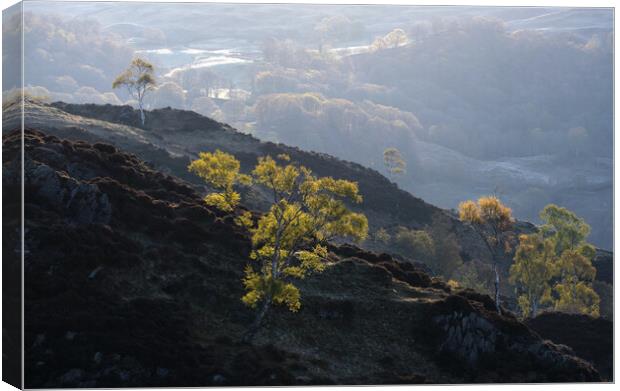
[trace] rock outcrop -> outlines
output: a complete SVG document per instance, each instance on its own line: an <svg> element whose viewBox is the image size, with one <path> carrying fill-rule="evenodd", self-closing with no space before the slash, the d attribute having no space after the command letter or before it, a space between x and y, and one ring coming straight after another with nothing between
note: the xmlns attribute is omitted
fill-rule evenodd
<svg viewBox="0 0 620 391"><path fill-rule="evenodd" d="M452 296L440 304L440 314L433 316L433 320L443 332L440 351L452 360L456 357L461 359L462 363L473 371L479 371L483 369L510 372L514 365L529 366L533 370L543 370L549 382L562 382L567 370L575 370L575 381L592 381L598 377L594 372L590 363L576 357L570 348L562 345L557 345L547 340L542 340L531 332L525 324L519 322L510 312L500 316L495 312L494 304L488 297L484 297L472 291L464 291ZM502 382L503 375L489 380L495 382ZM525 382L532 380L525 378Z"/></svg>

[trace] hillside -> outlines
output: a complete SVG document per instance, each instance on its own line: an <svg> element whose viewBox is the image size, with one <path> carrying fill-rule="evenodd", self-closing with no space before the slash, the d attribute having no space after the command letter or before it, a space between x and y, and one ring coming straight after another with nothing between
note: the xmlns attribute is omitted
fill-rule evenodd
<svg viewBox="0 0 620 391"><path fill-rule="evenodd" d="M189 183L151 168L140 159L107 143L63 140L35 129L25 130L26 229L25 304L26 387L83 387L325 384L600 381L599 372L567 347L544 340L509 313L496 315L491 298L468 290L455 292L409 263L401 262L386 254L374 254L349 245L331 245L327 271L301 282L302 310L296 314L274 310L252 346L238 342L254 314L240 302L242 272L250 248L249 237L227 217L204 205L200 194ZM8 195L19 186L20 131L3 136L3 186ZM17 211L19 199L10 198L4 206Z"/></svg>
<svg viewBox="0 0 620 391"><path fill-rule="evenodd" d="M324 154L309 152L284 145L261 141L251 136L239 133L235 129L194 112L167 108L150 111L146 125L140 128L137 111L128 106L99 105L91 104L82 105L57 102L48 106L28 101L25 107L26 126L38 129L59 137L74 140L111 143L128 152L133 153L160 171L174 175L195 185L197 190L206 189L201 179L187 172L187 165L191 159L195 159L200 151L211 151L218 149L234 154L241 161L242 171L249 171L255 164L258 156L286 153L295 161L306 166L319 175L333 175L358 182L364 201L359 207L368 216L372 229L381 226L400 225L419 229L430 223L435 213L447 214L446 212L400 189L377 171ZM464 258L489 259L488 251L476 233L448 214L463 250ZM20 124L21 109L16 105L4 110L3 116L4 122L3 131L10 131ZM263 197L258 193L244 196L246 205L252 209L263 210L266 205Z"/></svg>
<svg viewBox="0 0 620 391"><path fill-rule="evenodd" d="M305 151L284 145L261 141L251 136L238 132L234 128L191 111L166 108L149 111L146 126L141 126L137 111L128 106L85 104L70 104L58 102L47 105L28 101L25 107L26 126L39 129L53 135L75 141L82 140L92 143L101 142L110 143L137 156L159 171L176 176L192 184L197 192L204 193L207 189L201 179L186 170L190 159L195 159L200 151L211 151L218 149L234 154L241 162L242 170L247 172L253 167L259 156L287 153L296 161L310 168L319 175L329 175L358 182L364 203L351 206L364 212L369 218L371 232L380 227L394 227L400 225L414 229L420 229L430 224L435 213L448 217L461 249L461 257L466 261L471 259L490 260L490 255L485 245L469 225L463 224L450 213L434 206L399 188L378 172L355 163L340 160L329 155ZM594 262L597 269L597 280L612 284L613 275L613 254L600 250ZM3 109L3 132L9 131L19 125L21 112L18 104ZM267 206L264 195L255 191L243 195L245 206L255 210L264 210ZM502 278L506 281L511 259L511 255L501 264ZM518 231L528 232L534 227L527 223L518 224ZM502 293L508 297L514 293L506 284ZM390 249L371 247L369 249L384 251Z"/></svg>
<svg viewBox="0 0 620 391"><path fill-rule="evenodd" d="M613 376L613 342L613 321L601 318L595 319L586 315L572 315L560 313L548 312L541 314L535 318L527 321L527 325L544 338L569 346L573 349L576 354L593 363L600 373L602 378L612 380Z"/></svg>

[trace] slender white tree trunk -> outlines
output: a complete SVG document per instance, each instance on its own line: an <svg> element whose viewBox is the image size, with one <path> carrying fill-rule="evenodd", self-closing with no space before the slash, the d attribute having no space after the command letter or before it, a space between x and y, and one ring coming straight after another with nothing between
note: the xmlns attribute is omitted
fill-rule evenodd
<svg viewBox="0 0 620 391"><path fill-rule="evenodd" d="M145 121L145 116L143 108L143 104L142 101L139 101L139 107L141 122L141 123L144 127Z"/></svg>
<svg viewBox="0 0 620 391"><path fill-rule="evenodd" d="M499 314L501 314L500 299L500 279L497 261L496 258L496 254L494 248L490 244L485 237L483 232L479 229L475 229L478 233L483 241L486 245L491 257L493 264L493 270L495 275L495 279L494 284L496 309Z"/></svg>

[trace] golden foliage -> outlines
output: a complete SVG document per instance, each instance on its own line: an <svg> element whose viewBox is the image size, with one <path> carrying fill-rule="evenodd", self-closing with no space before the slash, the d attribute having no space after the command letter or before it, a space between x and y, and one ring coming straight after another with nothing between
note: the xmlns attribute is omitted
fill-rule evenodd
<svg viewBox="0 0 620 391"><path fill-rule="evenodd" d="M274 303L287 306L290 311L297 312L301 307L299 290L292 284L281 280L277 280L268 275L264 275L256 272L248 265L245 270L245 275L243 282L247 292L242 298L242 302L252 308L256 308L257 304L269 296Z"/></svg>
<svg viewBox="0 0 620 391"><path fill-rule="evenodd" d="M459 216L461 220L475 224L488 224L499 230L503 230L509 227L512 221L512 212L510 208L501 203L501 202L496 196L487 196L485 197L480 197L477 203L471 200L464 201L459 204Z"/></svg>
<svg viewBox="0 0 620 391"><path fill-rule="evenodd" d="M461 221L467 222L477 226L478 232L482 234L485 230L489 231L484 238L494 257L495 255L495 250L498 246L503 245L502 250L506 252L510 251L510 246L505 237L505 233L511 229L513 221L511 209L503 204L496 196L487 196L478 198L477 203L471 200L464 201L459 204L459 217Z"/></svg>
<svg viewBox="0 0 620 391"><path fill-rule="evenodd" d="M257 273L267 282L274 284L286 277L295 278L303 278L310 272L320 272L324 270L327 248L320 244L339 236L362 240L367 236L368 222L364 215L349 211L344 202L345 198L357 203L362 201L356 183L344 180L337 180L330 177L316 178L308 168L291 164L282 166L269 156L260 158L252 173L253 181L266 187L273 195L273 203L269 211L260 218L255 227L251 229L254 250L252 258L258 265L257 272L252 269L252 273ZM264 284L247 286L249 297L263 297L276 303L285 303L292 311L300 308L299 293L292 285L282 289L275 290ZM279 157L284 161L289 161L290 157Z"/></svg>
<svg viewBox="0 0 620 391"><path fill-rule="evenodd" d="M192 161L188 167L189 171L194 173L203 179L220 192L210 194L205 197L205 201L208 205L213 206L223 211L230 212L237 206L240 200L240 195L234 189L234 185L238 184L247 185L251 185L251 177L239 173L240 167L239 162L231 155L216 149L215 153L201 152L198 159Z"/></svg>
<svg viewBox="0 0 620 391"><path fill-rule="evenodd" d="M476 224L482 223L482 219L480 215L480 211L477 204L473 200L468 200L460 203L458 207L459 213L459 218L461 221L468 222Z"/></svg>
<svg viewBox="0 0 620 391"><path fill-rule="evenodd" d="M595 317L599 317L600 313L600 299L598 295L591 286L592 285L573 277L564 280L564 282L557 284L554 289L558 296L554 309L558 311L581 314L586 314Z"/></svg>
<svg viewBox="0 0 620 391"><path fill-rule="evenodd" d="M496 196L480 197L478 203L479 213L482 220L491 225L497 227L498 230L508 229L512 221L512 212L510 208L501 203L501 202Z"/></svg>
<svg viewBox="0 0 620 391"><path fill-rule="evenodd" d="M346 237L356 240L365 240L368 230L368 222L365 215L348 210L345 200L355 203L363 202L356 183L327 177L315 177L308 168L290 163L290 156L282 154L276 157L286 165L280 164L270 156L260 157L250 176L239 173L240 165L234 156L217 150L213 153L200 153L199 159L192 161L188 168L220 191L204 197L207 203L226 211L233 211L240 201L240 195L233 189L236 184L256 184L266 188L272 197L272 204L269 210L255 221L248 210L235 217L235 223L250 231L253 250L250 255L250 264L246 267L243 282L246 292L241 301L254 309L260 302L284 305L292 312L301 308L300 292L289 280L293 278L302 279L309 273L323 271L326 266L327 251L326 242L337 237Z"/></svg>
<svg viewBox="0 0 620 391"><path fill-rule="evenodd" d="M254 222L252 218L252 213L248 211L246 211L235 217L235 223L239 226L243 227L247 229L251 229L254 223Z"/></svg>

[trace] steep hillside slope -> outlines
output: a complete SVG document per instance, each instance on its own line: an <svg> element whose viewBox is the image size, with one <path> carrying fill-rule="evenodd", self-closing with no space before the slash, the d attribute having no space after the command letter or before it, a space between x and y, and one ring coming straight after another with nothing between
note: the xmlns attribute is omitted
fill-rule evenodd
<svg viewBox="0 0 620 391"><path fill-rule="evenodd" d="M25 125L74 141L103 142L110 143L136 155L157 170L176 176L189 182L200 192L207 189L200 179L187 171L187 164L202 151L212 151L218 149L232 153L241 161L242 170L250 171L259 156L287 153L296 161L307 166L320 175L336 176L358 182L365 201L360 205L351 205L365 213L369 219L371 231L381 227L401 225L416 229L420 229L431 223L433 216L438 213L447 216L461 248L463 260L478 259L489 262L490 255L486 246L470 226L463 224L450 213L427 203L407 192L400 189L377 171L324 154L308 152L281 144L262 142L255 138L238 132L233 128L191 111L172 109L159 109L148 112L146 125L141 127L139 113L129 106L55 103L47 105L28 101L25 107ZM598 270L597 279L611 283L613 254L601 250L594 262ZM21 108L17 105L3 109L3 131L10 131L20 124ZM265 198L260 192L243 193L244 203L251 209L262 210L266 207ZM509 256L501 265L502 279L506 280L511 261ZM519 230L526 232L534 226L519 223ZM507 296L512 295L512 289L506 284L502 293Z"/></svg>
<svg viewBox="0 0 620 391"><path fill-rule="evenodd" d="M199 194L185 182L152 169L137 158L105 143L70 142L27 128L25 135L26 236L25 339L26 387L197 386L247 384L315 384L503 382L600 381L597 371L567 348L544 340L510 315L498 316L489 297L470 291L454 292L408 263L400 263L387 254L376 255L348 245L331 246L327 270L300 283L303 307L297 314L274 310L252 346L238 342L254 314L240 303L242 272L251 245L247 236L230 219L205 206ZM11 132L3 137L3 184L7 189L19 183L20 132Z"/></svg>
<svg viewBox="0 0 620 391"><path fill-rule="evenodd" d="M401 225L419 229L430 223L434 214L446 212L400 189L378 172L355 163L343 161L328 155L305 151L284 145L261 141L251 136L240 133L231 127L190 111L171 109L157 109L149 112L146 126L139 127L140 120L137 111L128 106L120 106L87 104L83 105L58 102L49 105L27 102L25 109L25 125L66 139L110 143L138 156L159 170L177 176L204 189L204 184L195 176L188 173L186 168L189 161L197 157L198 152L219 149L234 154L241 162L243 170L247 171L254 167L258 156L287 153L295 160L305 165L320 175L333 175L358 182L364 202L360 207L369 218L372 229L382 226ZM490 254L476 233L448 214L461 245L465 258L490 259ZM16 105L3 111L3 131L10 131L19 125L21 109ZM246 205L259 211L266 206L260 194L244 195Z"/></svg>

